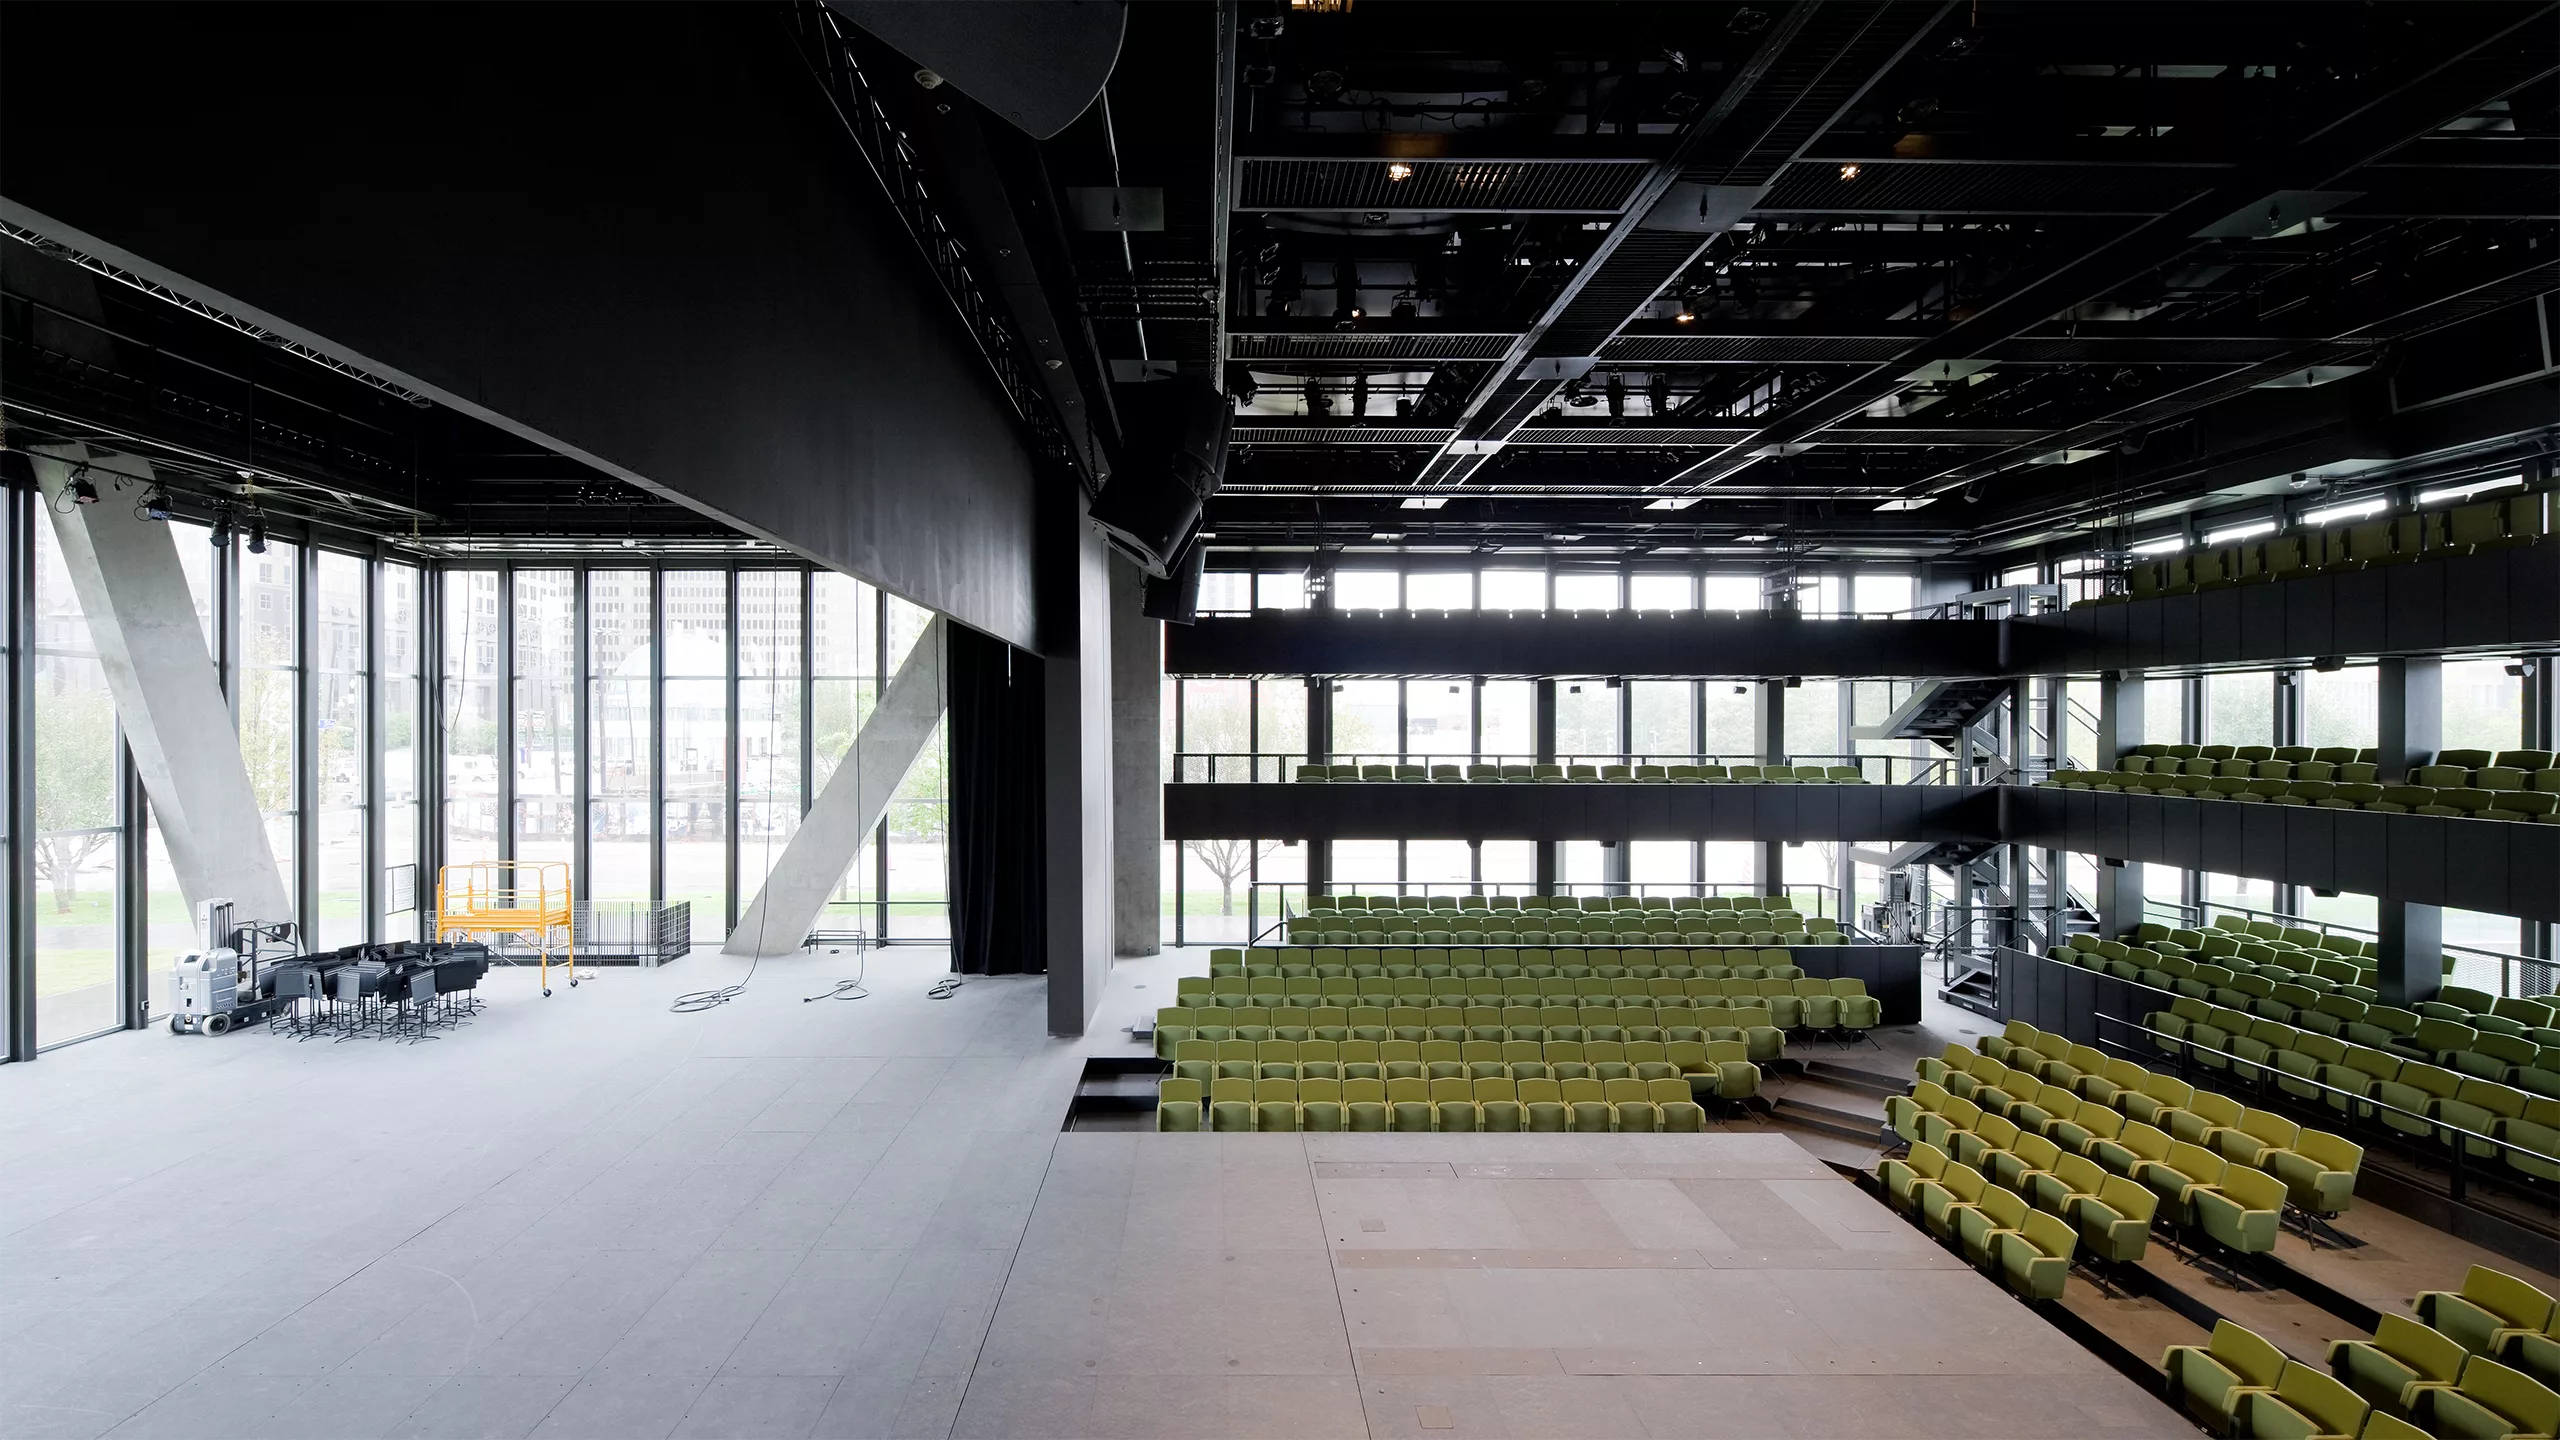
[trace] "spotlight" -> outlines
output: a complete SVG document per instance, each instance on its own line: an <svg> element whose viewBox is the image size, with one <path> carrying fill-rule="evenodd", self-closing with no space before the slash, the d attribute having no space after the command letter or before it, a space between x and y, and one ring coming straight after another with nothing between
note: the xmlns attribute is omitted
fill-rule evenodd
<svg viewBox="0 0 2560 1440"><path fill-rule="evenodd" d="M1684 291L1678 298L1677 307L1674 317L1675 322L1684 325L1693 323L1697 318L1693 294Z"/></svg>
<svg viewBox="0 0 2560 1440"><path fill-rule="evenodd" d="M1276 319L1286 318L1290 310L1290 300L1275 295L1265 302L1264 313L1267 318Z"/></svg>
<svg viewBox="0 0 2560 1440"><path fill-rule="evenodd" d="M2531 678L2536 672L2534 661L2524 660L2504 666L2505 673L2515 678Z"/></svg>
<svg viewBox="0 0 2560 1440"><path fill-rule="evenodd" d="M636 549L638 544L636 537L628 536L624 536L620 542L622 547L628 549Z"/></svg>
<svg viewBox="0 0 2560 1440"><path fill-rule="evenodd" d="M1839 167L1839 178L1843 181L1855 181L1862 173L1862 167L1856 163L1847 163Z"/></svg>
<svg viewBox="0 0 2560 1440"><path fill-rule="evenodd" d="M1414 167L1409 163L1402 161L1393 161L1386 166L1386 174L1389 181L1399 183L1409 180L1415 173Z"/></svg>
<svg viewBox="0 0 2560 1440"><path fill-rule="evenodd" d="M234 511L227 505L219 505L215 507L209 538L210 545L217 549L227 548L232 541L234 530Z"/></svg>
<svg viewBox="0 0 2560 1440"><path fill-rule="evenodd" d="M172 500L165 490L155 487L144 495L138 505L136 514L143 519L153 521L167 521L172 518Z"/></svg>
<svg viewBox="0 0 2560 1440"><path fill-rule="evenodd" d="M76 470L67 487L75 504L90 505L98 503L100 497L96 487L86 476L86 466Z"/></svg>
<svg viewBox="0 0 2560 1440"><path fill-rule="evenodd" d="M268 551L266 525L262 512L253 512L247 519L245 549L252 555L262 555Z"/></svg>
<svg viewBox="0 0 2560 1440"><path fill-rule="evenodd" d="M1417 319L1418 311L1415 301L1409 297L1399 297L1392 303L1390 313L1391 318L1398 321L1411 321Z"/></svg>

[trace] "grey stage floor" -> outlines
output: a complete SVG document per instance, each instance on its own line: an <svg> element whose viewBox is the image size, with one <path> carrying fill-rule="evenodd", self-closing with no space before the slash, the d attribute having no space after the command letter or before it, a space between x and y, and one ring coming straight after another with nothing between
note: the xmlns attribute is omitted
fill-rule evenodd
<svg viewBox="0 0 2560 1440"><path fill-rule="evenodd" d="M1623 1136L1163 1135L1068 1134L1059 1142L957 1421L964 1436L2188 1436L2192 1427L1780 1135Z"/></svg>
<svg viewBox="0 0 2560 1440"><path fill-rule="evenodd" d="M490 1009L461 1033L423 1045L122 1033L0 1068L0 1436L32 1437L867 1437L1177 1435L1484 1434L2187 1435L2175 1418L1774 1135L1546 1140L1533 1156L1505 1137L1162 1136L1058 1131L1085 1055L1132 1048L1116 1027L1170 989L1187 956L1123 965L1093 1037L1050 1038L1038 978L975 979L949 1001L926 998L942 954L908 949L872 959L870 1000L805 1002L852 968L846 956L765 961L736 1002L702 1015L668 1013L677 992L748 978L746 965L701 953L663 971L618 970L544 1001L524 973L493 976ZM1492 1175L1455 1167L1502 1161L1608 1165L1610 1172ZM1371 1176L1356 1167L1385 1160L1436 1168Z"/></svg>

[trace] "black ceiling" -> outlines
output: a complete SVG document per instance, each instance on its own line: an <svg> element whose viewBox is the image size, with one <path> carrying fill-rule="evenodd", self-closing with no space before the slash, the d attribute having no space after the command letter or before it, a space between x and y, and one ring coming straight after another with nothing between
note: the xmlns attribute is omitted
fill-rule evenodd
<svg viewBox="0 0 2560 1440"><path fill-rule="evenodd" d="M2560 15L2549 3L1982 3L1440 4L1417 0L1253 4L1136 7L1106 100L1040 150L1073 271L1050 299L1088 338L1091 371L1125 387L1170 366L1217 369L1238 406L1237 452L1208 519L1220 545L1535 543L1564 533L1637 546L1702 546L1774 530L1799 545L1936 554L2055 539L2297 472L2548 436L2533 402L2421 410L2405 377L2470 325L2508 325L2560 284ZM1138 208L1161 190L1161 228L1078 224L1078 206L1113 191ZM2483 384L2550 371L2549 341Z"/></svg>

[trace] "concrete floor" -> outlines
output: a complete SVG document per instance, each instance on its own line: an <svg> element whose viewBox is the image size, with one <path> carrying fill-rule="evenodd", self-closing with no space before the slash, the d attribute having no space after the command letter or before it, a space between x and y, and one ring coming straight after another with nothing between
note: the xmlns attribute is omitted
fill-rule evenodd
<svg viewBox="0 0 2560 1440"><path fill-rule="evenodd" d="M939 950L902 949L871 957L869 1000L812 999L855 971L843 955L743 964L700 952L662 971L619 969L543 1000L525 971L495 974L475 1023L427 1044L123 1033L0 1069L0 1434L11 1436L874 1436L1071 1433L1003 1376L1120 1312L1033 1281L1130 1250L1129 1304L1241 1303L1279 1326L1333 1327L1316 1399L1239 1366L1104 1387L1099 1362L1076 1425L1102 1433L1393 1433L1448 1417L1459 1432L1902 1433L1952 1379L1860 1378L1849 1391L1799 1375L1628 1377L1622 1408L1582 1409L1589 1374L1382 1374L1385 1398L1368 1394L1355 1351L1449 1346L1352 1344L1358 1306L1312 1281L1329 1268L1317 1210L1272 1215L1314 1260L1303 1307L1244 1288L1201 1248L1227 1166L1126 1190L1146 1225L1100 1223L1097 1198L1176 1137L1059 1134L1085 1055L1139 1051L1122 1028L1206 963L1196 951L1121 964L1090 1038L1048 1038L1039 978L972 979L950 1000L926 998L946 961ZM1917 1354L1890 1277L1808 1280L1841 1328L1797 1308L1776 1354L1849 1358ZM1978 1278L1936 1268L1909 1274L1954 1294L2075 1374L2086 1358ZM1312 1198L1320 1161L1289 1137L1201 1137L1175 1171L1253 1139L1296 1157L1243 1168ZM1980 1020L1953 1011L1843 1061L1889 1074ZM1715 1227L1715 1211L1643 1203L1614 1221L1636 1248L1710 1249L1705 1237L1640 1242L1627 1224ZM1676 1312L1677 1346L1752 1328L1738 1296ZM1828 1196L1831 1186L1780 1131L1746 1124L1709 1142L1780 1146ZM742 996L707 1014L670 1014L677 993L745 979ZM1444 1227L1486 1207L1413 1207L1347 1218ZM2095 1372L2096 1423L2154 1424ZM1553 1285L1555 1272L1495 1267L1467 1284ZM1709 1265L1681 1271L1689 1287L1742 1282ZM1192 1269L1145 1272L1151 1241ZM1383 1283L1461 1283L1388 1266ZM1833 1206L1770 1223L1839 1225ZM1893 1335L1849 1324L1859 1314L1895 1316ZM1428 1248L1495 1243L1454 1229ZM1504 1340L1495 1350L1606 1348Z"/></svg>

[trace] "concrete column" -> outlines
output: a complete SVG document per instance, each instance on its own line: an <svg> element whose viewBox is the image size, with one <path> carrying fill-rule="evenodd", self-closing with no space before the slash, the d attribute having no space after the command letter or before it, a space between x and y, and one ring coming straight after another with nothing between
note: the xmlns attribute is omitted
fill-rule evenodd
<svg viewBox="0 0 2560 1440"><path fill-rule="evenodd" d="M1103 997L1113 948L1111 670L1110 576L1108 555L1098 533L1083 518L1081 505L1052 493L1041 522L1043 675L1046 748L1044 756L1046 950L1049 1031L1055 1035L1082 1035L1095 1017Z"/></svg>
<svg viewBox="0 0 2560 1440"><path fill-rule="evenodd" d="M796 831L721 949L732 956L780 955L799 951L866 838L874 834L896 789L923 752L946 708L947 619L936 616L916 643L853 740L848 753L813 800Z"/></svg>
<svg viewBox="0 0 2560 1440"><path fill-rule="evenodd" d="M2092 765L2105 769L2113 769L2122 755L2144 742L2146 718L2144 712L2145 684L2140 673L2109 671L2100 675L2098 695L2099 709Z"/></svg>
<svg viewBox="0 0 2560 1440"><path fill-rule="evenodd" d="M2098 909L2101 934L2111 938L2123 938L2142 922L2145 913L2144 870L2140 865L2105 859L2100 862L2097 871L2097 893L2093 898Z"/></svg>
<svg viewBox="0 0 2560 1440"><path fill-rule="evenodd" d="M2431 762L2441 745L2442 705L2441 660L2435 657L2385 657L2377 664L2378 742L2381 780L2404 783L2411 768Z"/></svg>
<svg viewBox="0 0 2560 1440"><path fill-rule="evenodd" d="M294 917L232 726L169 525L137 518L135 481L148 485L153 472L147 460L72 444L39 447L30 454L44 505L88 624L128 747L159 820L173 869L190 909L209 900L230 899L240 920L284 921ZM102 496L100 503L80 505L59 498L83 463Z"/></svg>
<svg viewBox="0 0 2560 1440"><path fill-rule="evenodd" d="M2442 986L2442 911L2437 907L2384 899L2378 903L2379 947L2376 984L2382 1004L2404 1008L2434 998Z"/></svg>
<svg viewBox="0 0 2560 1440"><path fill-rule="evenodd" d="M1135 568L1124 563L1110 565L1111 637L1112 646L1113 864L1115 951L1122 956L1158 954L1162 924L1162 783L1160 750L1162 698L1162 622L1142 615L1143 578Z"/></svg>
<svg viewBox="0 0 2560 1440"><path fill-rule="evenodd" d="M1785 763L1787 686L1783 677L1760 681L1755 696L1754 723L1754 747L1762 764ZM1764 841L1756 847L1754 871L1755 888L1764 895L1785 894L1784 842Z"/></svg>

